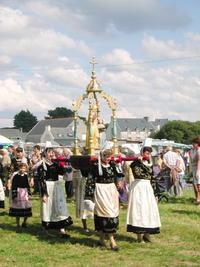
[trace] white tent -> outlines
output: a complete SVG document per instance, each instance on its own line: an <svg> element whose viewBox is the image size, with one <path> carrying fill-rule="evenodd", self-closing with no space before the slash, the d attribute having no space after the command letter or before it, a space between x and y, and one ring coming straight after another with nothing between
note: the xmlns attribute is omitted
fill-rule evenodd
<svg viewBox="0 0 200 267"><path fill-rule="evenodd" d="M9 144L13 144L13 141L4 136L0 135L0 144L3 145Z"/></svg>

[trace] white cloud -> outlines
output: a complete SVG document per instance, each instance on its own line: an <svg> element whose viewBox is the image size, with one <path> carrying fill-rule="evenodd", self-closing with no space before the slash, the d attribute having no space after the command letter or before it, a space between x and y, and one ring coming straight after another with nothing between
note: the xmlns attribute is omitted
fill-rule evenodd
<svg viewBox="0 0 200 267"><path fill-rule="evenodd" d="M7 36L11 34L13 37L13 34L17 35L18 34L22 34L24 29L25 31L28 26L29 26L30 21L29 17L23 14L20 10L16 9L14 10L8 7L5 7L0 5L0 31L1 35L5 35Z"/></svg>
<svg viewBox="0 0 200 267"><path fill-rule="evenodd" d="M75 13L81 14L85 19L85 23L93 32L93 29L98 29L100 33L107 30L111 25L116 29L123 32L131 32L140 30L157 29L168 29L181 27L187 24L190 20L187 15L182 12L175 7L175 5L168 5L158 0L134 0L136 1L128 0L121 1L111 0L110 1L104 0L97 0L95 1L87 0L83 2L81 1L76 2L74 1L68 1L62 0L62 7L68 6L69 2L70 4L71 10ZM55 3L52 0L51 3Z"/></svg>
<svg viewBox="0 0 200 267"><path fill-rule="evenodd" d="M164 58L186 57L190 55L200 55L200 34L192 31L185 35L185 41L178 42L172 38L166 40L156 37L151 33L145 34L141 44L140 51L135 52L133 45L125 45L132 49L124 48L120 38L130 37L135 31L162 30L168 30L182 28L190 22L188 16L184 16L183 12L172 4L167 6L163 1L153 0L140 0L135 1L129 0L120 1L90 0L81 1L63 0L58 1L52 0L36 1L14 0L10 1L2 0L0 11L0 88L2 96L0 100L0 111L9 114L3 120L8 121L10 114L15 114L22 109L28 109L35 114L45 115L49 109L59 106L72 107L72 101L85 92L86 87L89 82L90 68L87 64L92 55L102 53L97 70L97 77L102 87L116 98L118 105L118 116L142 117L144 116L177 118L193 120L198 120L200 96L199 92L200 78L198 70L198 62L170 61L166 64L159 64L151 63L143 64L139 57L140 53L145 57L157 60ZM103 108L103 116L107 117L107 110ZM115 39L112 39L112 34L115 34ZM82 108L86 112L86 105ZM103 42L98 41L103 37Z"/></svg>
<svg viewBox="0 0 200 267"><path fill-rule="evenodd" d="M107 88L111 87L111 91L117 100L119 108L118 112L118 116L125 116L127 115L131 117L140 116L160 117L164 118L176 119L199 120L199 113L200 91L199 83L200 78L198 73L192 73L193 69L193 64L186 65L182 65L181 62L171 62L173 63L165 65L158 65L146 64L140 65L140 69L134 68L118 69L118 71L114 71L109 67L100 74L100 79L106 83L106 87L103 84L103 88ZM106 55L107 58L115 60L116 56L116 51L113 51ZM178 50L178 46L174 41L173 46L177 53L182 53L184 49ZM161 43L161 47L167 47L170 43L162 41ZM158 52L158 47L154 45L155 52ZM125 55L129 54L128 52L123 54ZM136 64L135 60L133 64Z"/></svg>
<svg viewBox="0 0 200 267"><path fill-rule="evenodd" d="M42 22L39 18L29 15L24 14L21 10L1 6L0 11L0 34L0 53L6 56L15 57L19 57L27 62L26 63L44 63L55 61L58 57L62 57L64 53L71 56L72 52L85 55L86 56L90 56L92 51L86 44L85 42L80 39L76 40L64 33L52 28L50 28Z"/></svg>
<svg viewBox="0 0 200 267"><path fill-rule="evenodd" d="M7 65L11 63L12 59L6 55L0 55L0 66L5 65Z"/></svg>
<svg viewBox="0 0 200 267"><path fill-rule="evenodd" d="M185 34L186 37L184 42L183 40L181 43L174 40L163 40L150 35L145 35L142 41L142 46L145 52L153 58L165 58L163 59L170 58L174 59L177 58L183 58L183 60L191 57L191 59L197 57L199 57L200 53L200 34L190 33Z"/></svg>
<svg viewBox="0 0 200 267"><path fill-rule="evenodd" d="M117 31L130 33L143 30L172 30L186 26L190 23L191 19L181 8L177 8L175 4L167 4L159 0L126 0L122 1L110 0L111 1L103 0L83 0L85 1L63 0L58 1L52 0L46 0L40 1L36 0L22 1L12 0L23 10L28 10L33 14L40 18L46 19L45 23L48 24L56 23L57 25L61 25L65 24L66 29L70 30L73 29L82 33L91 33L97 36L104 34L111 34Z"/></svg>
<svg viewBox="0 0 200 267"><path fill-rule="evenodd" d="M123 49L115 49L111 52L113 53L107 53L107 54L103 56L102 60L103 64L117 65L124 64L132 64L134 62L129 52Z"/></svg>
<svg viewBox="0 0 200 267"><path fill-rule="evenodd" d="M200 34L198 33L189 32L187 35L187 36L191 41L200 42Z"/></svg>
<svg viewBox="0 0 200 267"><path fill-rule="evenodd" d="M161 57L167 58L171 58L182 57L186 56L185 53L185 48L181 45L177 44L174 40L169 40L165 41L154 38L156 37L146 35L144 39L142 40L142 44L143 48L145 51L146 52L153 57L158 57L163 58Z"/></svg>
<svg viewBox="0 0 200 267"><path fill-rule="evenodd" d="M56 105L66 105L71 103L71 99L67 96L67 92L63 93L59 91L52 90L52 85L49 83L42 80L40 81L32 80L28 80L24 82L20 83L15 80L11 79L7 79L5 80L0 80L0 89L3 97L0 100L0 104L1 110L12 110L29 109L35 112L41 111L46 112L50 107L54 107Z"/></svg>
<svg viewBox="0 0 200 267"><path fill-rule="evenodd" d="M51 79L58 83L63 83L63 85L74 88L84 88L89 81L89 77L86 74L80 67L76 69L68 69L61 67L57 68L56 68L49 71L48 76Z"/></svg>
<svg viewBox="0 0 200 267"><path fill-rule="evenodd" d="M84 42L80 41L76 41L69 37L61 33L52 30L40 29L33 29L35 28L30 29L26 28L27 32L24 32L24 37L16 38L18 37L12 39L3 37L0 38L0 49L1 53L6 54L10 56L18 56L23 57L28 60L34 63L45 61L50 61L55 58L65 50L67 55L70 50L74 50L79 52L77 53L82 53L88 55L90 54L90 50ZM31 37L31 35L36 37Z"/></svg>
<svg viewBox="0 0 200 267"><path fill-rule="evenodd" d="M13 127L13 119L8 119L0 118L0 127Z"/></svg>

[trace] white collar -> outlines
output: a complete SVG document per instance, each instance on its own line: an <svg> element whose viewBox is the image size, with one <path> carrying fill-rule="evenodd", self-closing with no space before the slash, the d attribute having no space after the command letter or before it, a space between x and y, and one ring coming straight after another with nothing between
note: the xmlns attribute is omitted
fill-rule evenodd
<svg viewBox="0 0 200 267"><path fill-rule="evenodd" d="M102 162L101 161L101 165L104 167L109 167L111 165L109 163L105 164Z"/></svg>

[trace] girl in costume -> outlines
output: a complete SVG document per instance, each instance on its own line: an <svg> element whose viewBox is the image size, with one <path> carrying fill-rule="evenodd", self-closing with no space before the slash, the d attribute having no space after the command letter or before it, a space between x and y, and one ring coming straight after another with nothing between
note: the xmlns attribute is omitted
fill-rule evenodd
<svg viewBox="0 0 200 267"><path fill-rule="evenodd" d="M92 218L93 220L94 216L94 205L95 207L94 201L94 197L95 181L90 173L87 177L83 177L85 185L85 191L83 203L83 210L81 215L83 227L85 232L89 232L88 228L87 227L87 219Z"/></svg>
<svg viewBox="0 0 200 267"><path fill-rule="evenodd" d="M27 172L27 166L25 163L21 163L20 165L19 163L19 171L14 173L12 178L11 179L11 201L10 206L9 215L12 216L16 217L17 228L18 227L20 226L20 217L21 217L25 218L21 226L27 228L27 219L32 216L32 208L30 200L30 194L31 196Z"/></svg>

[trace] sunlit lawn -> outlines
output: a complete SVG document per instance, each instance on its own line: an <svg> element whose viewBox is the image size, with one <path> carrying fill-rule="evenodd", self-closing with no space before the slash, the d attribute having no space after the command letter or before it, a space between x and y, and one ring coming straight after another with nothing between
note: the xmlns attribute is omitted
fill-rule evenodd
<svg viewBox="0 0 200 267"><path fill-rule="evenodd" d="M120 248L120 252L114 252L109 249L109 242L107 249L102 250L96 247L97 235L92 231L93 227L92 219L89 222L90 234L85 234L82 230L82 226L80 220L75 218L75 210L74 203L69 204L70 213L74 219L74 225L70 227L69 232L71 236L69 242L54 236L48 236L41 227L40 220L40 203L38 197L33 197L33 216L29 221L29 228L18 232L16 230L15 219L8 216L8 203L6 203L6 212L0 211L0 266L73 266L114 266L118 266L122 267L129 266L200 266L200 208L192 203L193 199L193 193L191 189L185 192L184 197L169 200L169 203L163 203L159 204L160 213L162 222L162 227L160 235L153 236L153 243L147 244L140 244L136 243L136 236L130 233L126 233L125 221L126 213L126 208L122 208L120 214L120 228L116 237Z"/></svg>

